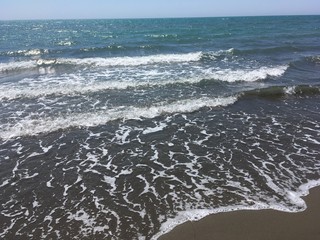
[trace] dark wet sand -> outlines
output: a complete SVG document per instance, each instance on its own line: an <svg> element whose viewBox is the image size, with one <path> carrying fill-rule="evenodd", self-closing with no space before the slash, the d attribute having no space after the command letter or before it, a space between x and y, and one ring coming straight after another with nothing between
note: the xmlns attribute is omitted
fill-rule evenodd
<svg viewBox="0 0 320 240"><path fill-rule="evenodd" d="M310 189L310 194L303 198L307 204L307 208L304 212L294 213L288 213L271 210L247 211L238 211L227 213L223 213L211 215L197 222L188 222L177 227L167 234L162 236L159 240L246 240L320 240L320 187Z"/></svg>

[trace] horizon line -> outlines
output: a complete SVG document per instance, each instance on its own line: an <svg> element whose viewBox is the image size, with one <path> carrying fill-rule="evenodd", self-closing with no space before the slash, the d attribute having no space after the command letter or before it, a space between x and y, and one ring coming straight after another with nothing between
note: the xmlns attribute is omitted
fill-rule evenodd
<svg viewBox="0 0 320 240"><path fill-rule="evenodd" d="M176 17L129 17L109 18L57 18L42 18L36 19L38 18L33 18L27 19L29 18L23 19L24 18L18 19L0 19L0 21L52 21L73 20L132 20L153 19L184 19L191 18L189 19L202 18L223 18L254 17L291 17L298 16L296 17L303 16L320 16L320 13L316 14L279 14L271 15L273 14L259 15L239 15L211 16L196 16Z"/></svg>

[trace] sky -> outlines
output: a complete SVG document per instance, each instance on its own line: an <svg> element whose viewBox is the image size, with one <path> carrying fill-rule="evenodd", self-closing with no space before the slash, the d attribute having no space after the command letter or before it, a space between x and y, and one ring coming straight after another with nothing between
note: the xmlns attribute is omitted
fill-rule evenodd
<svg viewBox="0 0 320 240"><path fill-rule="evenodd" d="M320 15L320 0L0 0L0 20L41 19L69 19L126 18L155 18L178 17L208 17L231 16L248 16L281 15Z"/></svg>

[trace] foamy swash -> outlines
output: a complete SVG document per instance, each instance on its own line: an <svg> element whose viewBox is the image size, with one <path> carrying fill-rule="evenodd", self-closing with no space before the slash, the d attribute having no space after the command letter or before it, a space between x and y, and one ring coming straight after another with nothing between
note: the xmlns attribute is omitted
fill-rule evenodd
<svg viewBox="0 0 320 240"><path fill-rule="evenodd" d="M316 181L312 180L307 183L300 186L297 192L287 191L289 196L296 205L302 207L300 210L295 210L289 209L285 206L273 205L261 203L256 203L251 206L242 206L242 205L226 207L222 207L210 210L192 210L181 212L174 218L168 220L163 224L162 224L160 232L151 238L153 240L157 239L164 234L169 232L175 227L184 223L188 221L197 221L209 215L214 214L230 212L234 211L247 210L261 210L270 209L278 211L289 212L297 212L304 211L307 207L305 201L301 198L309 194L309 189L320 186L320 180Z"/></svg>

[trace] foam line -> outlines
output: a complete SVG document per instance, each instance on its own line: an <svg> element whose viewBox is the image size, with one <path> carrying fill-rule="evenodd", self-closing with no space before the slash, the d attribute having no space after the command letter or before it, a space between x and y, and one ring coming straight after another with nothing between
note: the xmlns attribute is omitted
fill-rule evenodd
<svg viewBox="0 0 320 240"><path fill-rule="evenodd" d="M146 56L130 57L124 57L102 58L96 58L74 59L57 59L57 64L62 64L83 65L93 65L102 67L115 66L134 66L154 64L167 63L191 62L200 60L203 52L193 52L195 53L177 54L163 54Z"/></svg>
<svg viewBox="0 0 320 240"><path fill-rule="evenodd" d="M234 96L229 97L219 98L205 98L182 100L167 104L168 103L159 103L150 107L141 108L135 107L118 108L105 111L90 113L85 113L68 115L63 117L51 118L24 119L13 125L3 125L0 134L1 139L8 139L20 136L35 135L42 133L52 132L61 129L65 129L71 127L89 127L96 126L107 123L107 122L119 119L128 119L151 118L162 115L162 114L183 112L183 113L196 111L204 107L209 107L226 106L234 103L238 98Z"/></svg>

